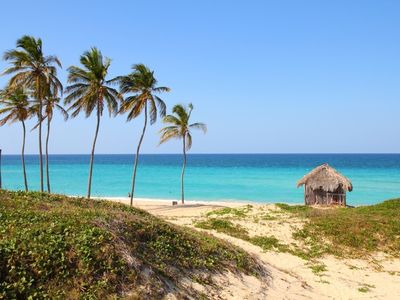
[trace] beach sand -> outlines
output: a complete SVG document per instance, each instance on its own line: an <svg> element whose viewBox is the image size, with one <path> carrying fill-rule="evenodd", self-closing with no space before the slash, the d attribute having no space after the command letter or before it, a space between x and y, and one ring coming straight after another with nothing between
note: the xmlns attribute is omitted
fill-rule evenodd
<svg viewBox="0 0 400 300"><path fill-rule="evenodd" d="M374 256L363 259L341 259L328 255L318 259L318 263L325 264L326 271L320 272L313 272L310 262L292 254L273 251L265 251L249 242L207 229L208 232L241 248L258 258L266 267L269 273L269 278L264 281L250 276L239 278L233 274L220 278L221 291L215 298L220 299L263 299L267 297L273 299L400 299L400 259L396 259L377 252ZM217 202L189 201L184 205L172 206L172 200L150 199L135 199L134 206L147 211L177 225L186 226L200 230L194 227L194 223L205 218L205 214L216 209L224 207L238 208L243 207L245 203L229 202ZM276 211L278 206L271 204L263 205L252 203L252 214L247 218L234 221L248 230L249 236L264 235L273 235L285 244L293 243L292 231L301 227L304 221L293 217L288 217L283 214L277 214L278 218L273 220L253 221L261 214ZM129 204L129 198L101 198L108 200L116 201Z"/></svg>

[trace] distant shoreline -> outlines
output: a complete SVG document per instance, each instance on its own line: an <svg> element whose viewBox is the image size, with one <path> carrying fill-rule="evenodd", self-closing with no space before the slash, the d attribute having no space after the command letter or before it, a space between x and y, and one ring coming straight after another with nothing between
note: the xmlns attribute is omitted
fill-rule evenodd
<svg viewBox="0 0 400 300"><path fill-rule="evenodd" d="M228 200L185 200L185 206L202 205L224 206L235 207L247 205L265 205L279 203L285 203L287 202L257 202L253 201L241 200L236 201L226 199ZM182 205L180 199L151 198L133 198L133 204L164 205L168 204L172 205L172 202L175 201L180 205ZM130 204L130 197L119 197L95 196L91 198L97 200L102 200L113 201L122 203L126 204ZM301 203L286 203L288 204L296 205Z"/></svg>

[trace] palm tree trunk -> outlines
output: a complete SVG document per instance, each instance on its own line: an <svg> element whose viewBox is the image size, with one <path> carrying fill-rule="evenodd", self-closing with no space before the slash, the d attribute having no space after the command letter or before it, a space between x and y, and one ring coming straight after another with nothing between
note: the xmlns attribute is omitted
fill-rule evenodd
<svg viewBox="0 0 400 300"><path fill-rule="evenodd" d="M92 172L93 168L94 156L95 148L98 134L100 122L100 109L98 106L97 111L97 123L95 135L92 147L91 157L90 162L89 176L88 183L88 189L87 198L90 199L91 193Z"/></svg>
<svg viewBox="0 0 400 300"><path fill-rule="evenodd" d="M39 109L38 113L39 125L38 133L39 145L39 155L40 173L40 188L41 192L44 192L43 170L43 166L42 147L42 102L40 90L40 84L38 76L36 80L37 95L37 99L39 102Z"/></svg>
<svg viewBox="0 0 400 300"><path fill-rule="evenodd" d="M144 135L146 130L147 124L147 101L145 104L144 121L144 125L142 133L138 144L135 158L134 162L134 166L132 180L132 186L130 198L130 203L131 207L133 205L133 201L135 186L136 173L137 169L138 159L139 154L141 145L143 140Z"/></svg>
<svg viewBox="0 0 400 300"><path fill-rule="evenodd" d="M184 204L184 177L186 165L186 160L187 162L186 155L186 137L184 134L183 139L183 163L181 177L181 203Z"/></svg>
<svg viewBox="0 0 400 300"><path fill-rule="evenodd" d="M25 151L25 145L26 133L26 129L24 121L20 121L22 122L23 130L23 137L22 150L21 157L23 170L24 180L25 190L27 193L28 189L27 177L26 174L25 159L24 155Z"/></svg>
<svg viewBox="0 0 400 300"><path fill-rule="evenodd" d="M51 193L50 183L49 172L49 160L48 147L49 143L50 129L51 117L47 116L47 128L46 145L46 150L45 148L46 154L45 152L46 158L46 171L47 185L47 189L48 193Z"/></svg>
<svg viewBox="0 0 400 300"><path fill-rule="evenodd" d="M44 188L43 173L43 163L42 144L42 132L41 119L42 117L40 113L39 118L39 138L38 136L39 142L39 155L40 173L40 191L43 192L44 192ZM41 104L39 109L41 110Z"/></svg>

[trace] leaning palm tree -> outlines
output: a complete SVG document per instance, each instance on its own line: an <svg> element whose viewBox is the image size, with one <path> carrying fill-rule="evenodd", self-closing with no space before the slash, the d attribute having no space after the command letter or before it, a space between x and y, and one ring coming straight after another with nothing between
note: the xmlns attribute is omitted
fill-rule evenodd
<svg viewBox="0 0 400 300"><path fill-rule="evenodd" d="M57 71L56 66L61 67L59 59L55 56L45 56L42 49L42 40L29 36L24 36L16 41L16 49L4 52L3 59L10 62L11 66L2 73L8 75L13 75L9 82L10 88L25 87L32 89L39 106L37 110L37 115L39 123L39 131L38 135L39 141L39 153L40 175L40 190L44 192L43 177L42 135L42 130L41 121L43 120L42 113L42 109L45 92L50 88L56 88L62 91L62 85L57 76Z"/></svg>
<svg viewBox="0 0 400 300"><path fill-rule="evenodd" d="M95 134L92 147L90 162L88 184L87 198L90 198L91 192L91 186L94 155L101 117L106 105L110 115L115 114L118 110L118 101L123 99L117 91L109 86L115 80L106 80L111 61L109 58L103 58L102 53L96 48L92 48L86 52L79 58L83 68L72 66L68 68L68 81L70 84L65 91L67 95L65 99L65 104L70 104L68 110L72 110L71 117L76 117L82 110L88 118L94 110L96 112L97 122Z"/></svg>
<svg viewBox="0 0 400 300"><path fill-rule="evenodd" d="M120 110L120 113L128 113L127 117L127 121L130 121L140 115L144 110L144 124L137 148L134 163L132 179L132 187L130 195L130 204L132 207L135 187L136 174L140 149L146 129L149 115L150 119L150 124L154 124L157 119L157 113L162 117L165 117L166 106L163 100L155 94L162 92L168 92L171 90L167 87L161 87L157 86L157 81L154 76L154 71L151 71L149 68L142 64L132 66L133 72L126 76L122 76L115 79L120 83L120 92L125 94L127 93L132 94L126 98Z"/></svg>
<svg viewBox="0 0 400 300"><path fill-rule="evenodd" d="M21 156L23 171L24 179L25 191L28 191L28 186L26 173L25 162L25 146L26 130L25 121L30 117L29 108L29 103L27 93L23 89L19 88L14 90L10 89L6 90L0 92L0 104L3 106L0 109L0 115L5 115L0 121L0 127L8 123L21 122L23 130L23 135Z"/></svg>
<svg viewBox="0 0 400 300"><path fill-rule="evenodd" d="M191 113L193 109L193 105L190 103L187 107L180 105L175 105L173 108L173 115L168 115L164 117L164 123L171 124L170 126L165 127L160 131L161 135L160 144L161 144L173 138L178 139L182 139L183 143L183 163L181 175L181 199L183 205L184 203L184 177L187 159L186 156L186 152L191 148L192 144L192 138L190 130L193 129L199 129L206 133L207 131L207 126L203 123L197 123L189 124Z"/></svg>
<svg viewBox="0 0 400 300"><path fill-rule="evenodd" d="M55 110L58 110L64 118L65 122L68 118L68 113L60 104L61 98L57 97L58 91L56 90L53 91L49 90L46 95L43 103L44 107L44 112L43 119L47 119L47 130L45 146L45 158L47 186L47 193L51 193L50 177L49 172L49 143L51 124ZM36 111L39 109L38 104L32 106L31 110ZM33 128L40 126L41 122L40 122Z"/></svg>

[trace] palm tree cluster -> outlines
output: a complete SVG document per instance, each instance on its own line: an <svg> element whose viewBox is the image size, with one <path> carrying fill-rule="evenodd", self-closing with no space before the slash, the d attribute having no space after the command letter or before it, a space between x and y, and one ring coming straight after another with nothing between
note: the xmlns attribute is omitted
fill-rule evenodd
<svg viewBox="0 0 400 300"><path fill-rule="evenodd" d="M59 111L66 121L69 116L73 118L83 113L87 117L96 114L96 127L91 152L88 177L87 198L91 197L91 192L94 156L101 118L105 110L112 116L127 114L127 121L131 121L140 115L144 115L143 129L137 146L133 169L130 202L133 205L137 169L140 151L148 123L155 124L159 115L168 126L162 129L160 144L174 138L183 140L183 162L181 180L181 199L184 204L184 176L187 158L185 153L191 148L192 142L191 129L200 129L206 132L206 125L202 123L188 123L194 106L175 105L172 111L173 115L166 115L166 103L159 97L160 93L169 92L170 88L158 85L153 71L143 64L133 64L131 74L109 78L108 72L112 61L108 58L103 56L100 50L94 47L82 54L80 58L80 66L71 66L67 69L68 73L67 85L65 89L58 77L57 71L62 68L60 60L55 55L47 55L43 54L42 40L29 36L24 36L17 40L15 49L4 52L3 59L10 64L1 74L11 76L5 88L0 91L0 126L10 123L20 122L23 130L21 158L24 177L25 190L28 191L24 152L25 148L26 128L25 122L31 118L36 118L37 122L33 129L38 129L40 180L40 191L44 193L43 153L42 144L42 126L45 122L47 131L45 145L45 161L47 192L51 192L49 168L49 143L51 124L55 110ZM117 90L113 85L119 86Z"/></svg>

